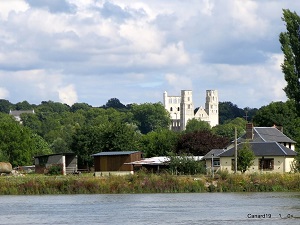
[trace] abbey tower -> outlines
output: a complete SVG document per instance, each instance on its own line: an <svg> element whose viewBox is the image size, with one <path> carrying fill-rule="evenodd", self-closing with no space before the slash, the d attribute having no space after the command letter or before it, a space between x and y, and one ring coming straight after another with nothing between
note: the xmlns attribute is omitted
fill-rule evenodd
<svg viewBox="0 0 300 225"><path fill-rule="evenodd" d="M218 97L218 90L206 90L206 99L205 108L199 106L198 110L194 113L194 108L192 92L191 90L182 90L180 96L168 96L166 90L163 95L163 101L165 109L169 112L172 120L171 129L179 131L181 130L185 130L188 120L195 118L196 119L208 122L211 126L211 127L215 126L219 124L219 111L218 106L219 102Z"/></svg>

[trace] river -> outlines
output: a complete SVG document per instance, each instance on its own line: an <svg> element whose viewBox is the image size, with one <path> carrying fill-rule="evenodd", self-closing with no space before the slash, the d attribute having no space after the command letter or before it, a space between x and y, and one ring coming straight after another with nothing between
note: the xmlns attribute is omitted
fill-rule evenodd
<svg viewBox="0 0 300 225"><path fill-rule="evenodd" d="M17 196L0 196L0 224L74 224L82 224L86 225L97 224L120 224L124 225L157 224L238 224L300 224L300 193L273 192L271 193L199 193L177 194L149 194L83 195L49 195Z"/></svg>

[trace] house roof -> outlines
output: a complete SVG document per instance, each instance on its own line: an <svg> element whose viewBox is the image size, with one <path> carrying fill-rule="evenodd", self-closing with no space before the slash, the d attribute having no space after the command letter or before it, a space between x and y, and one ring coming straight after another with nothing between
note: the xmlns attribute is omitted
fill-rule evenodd
<svg viewBox="0 0 300 225"><path fill-rule="evenodd" d="M141 151L113 151L109 152L101 152L91 155L95 157L96 156L109 156L124 155L128 155L140 152Z"/></svg>
<svg viewBox="0 0 300 225"><path fill-rule="evenodd" d="M48 154L44 155L34 156L34 158L44 157L47 156L62 155L62 156L73 155L75 156L76 154L72 152L69 152L65 153L60 153Z"/></svg>
<svg viewBox="0 0 300 225"><path fill-rule="evenodd" d="M33 114L34 112L34 110L10 110L10 113L8 114L15 116L19 116L24 113L26 113Z"/></svg>
<svg viewBox="0 0 300 225"><path fill-rule="evenodd" d="M249 144L255 155L256 156L296 156L297 154L298 153L276 142L249 142ZM220 154L219 157L230 157L234 156L234 152L235 148L234 147L229 149L223 153ZM244 143L239 143L237 146L237 150L239 150L242 148Z"/></svg>
<svg viewBox="0 0 300 225"><path fill-rule="evenodd" d="M270 142L289 143L297 143L288 137L275 127L253 127L253 140L250 141L253 142ZM239 138L238 141L243 143L246 138L246 134L245 134Z"/></svg>
<svg viewBox="0 0 300 225"><path fill-rule="evenodd" d="M225 151L227 150L224 149L213 149L205 155L202 159L211 159L212 157L212 155L214 155L213 157L215 158L219 158L219 155Z"/></svg>

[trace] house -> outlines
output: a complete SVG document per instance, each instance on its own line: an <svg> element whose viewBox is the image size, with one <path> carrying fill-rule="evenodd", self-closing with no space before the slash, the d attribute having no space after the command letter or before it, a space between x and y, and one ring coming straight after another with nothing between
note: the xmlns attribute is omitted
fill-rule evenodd
<svg viewBox="0 0 300 225"><path fill-rule="evenodd" d="M254 163L247 172L277 172L282 173L287 172L291 172L291 166L294 159L297 154L296 152L276 142L249 142L250 147L255 155ZM221 170L226 170L230 172L234 172L234 153L235 149L232 148L219 155L220 159ZM243 143L239 143L237 146L237 152L243 147Z"/></svg>
<svg viewBox="0 0 300 225"><path fill-rule="evenodd" d="M225 149L212 149L212 150L205 155L204 155L202 159L205 160L205 164L207 172L217 172L220 168L220 159L219 155L225 151Z"/></svg>
<svg viewBox="0 0 300 225"><path fill-rule="evenodd" d="M139 151L113 151L111 152L102 152L95 154L91 155L94 157L94 162L95 176L112 175L118 175L133 174L134 170L133 165L129 163L136 161L141 160L143 154Z"/></svg>
<svg viewBox="0 0 300 225"><path fill-rule="evenodd" d="M63 176L64 175L68 174L77 173L77 155L73 153L56 153L58 154L53 154L37 156L34 157L35 165L35 172L38 173L44 173L52 166L60 166L62 171Z"/></svg>
<svg viewBox="0 0 300 225"><path fill-rule="evenodd" d="M237 152L242 148L244 143L249 142L250 147L253 151L255 155L254 163L251 167L247 172L280 172L278 173L291 172L292 170L292 163L294 159L297 154L295 151L295 144L297 143L282 133L282 128L278 129L276 126L270 127L253 127L253 124L247 124L246 128L246 132L244 135L237 139ZM235 148L234 144L232 144L226 148L223 153L219 154L218 156L220 159L220 170L226 170L231 173L234 172L234 156Z"/></svg>
<svg viewBox="0 0 300 225"><path fill-rule="evenodd" d="M21 114L26 114L24 113L33 114L35 113L34 110L10 110L9 114L13 116L14 116L14 117L16 120L17 121L21 123L22 123L21 118Z"/></svg>

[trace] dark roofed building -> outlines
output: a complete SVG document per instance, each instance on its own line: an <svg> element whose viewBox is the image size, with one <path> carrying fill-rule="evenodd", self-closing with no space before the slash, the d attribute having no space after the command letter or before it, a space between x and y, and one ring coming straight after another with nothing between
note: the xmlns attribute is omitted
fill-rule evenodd
<svg viewBox="0 0 300 225"><path fill-rule="evenodd" d="M296 142L291 139L284 134L281 127L275 127L277 126L269 127L254 127L252 123L248 123L246 129L246 133L238 139L238 143L241 143L246 141L253 142L276 142L285 146L293 150L295 150L295 146ZM232 147L232 146L233 145L229 146Z"/></svg>
<svg viewBox="0 0 300 225"><path fill-rule="evenodd" d="M21 120L21 116L20 118L21 114L29 113L27 114L33 114L35 113L34 110L10 110L9 114L13 116L14 116L15 119L21 123L22 122Z"/></svg>
<svg viewBox="0 0 300 225"><path fill-rule="evenodd" d="M295 148L296 142L291 139L284 134L281 127L254 127L252 123L248 123L246 127L246 132L244 135L237 139L237 152L242 148L244 143L249 142L250 147L254 153L256 158L255 158L253 166L246 172L277 172L281 173L288 172L292 172L292 165L296 155ZM229 172L234 172L234 156L235 148L233 143L224 150L225 151L218 155L220 162L220 170L226 170Z"/></svg>

